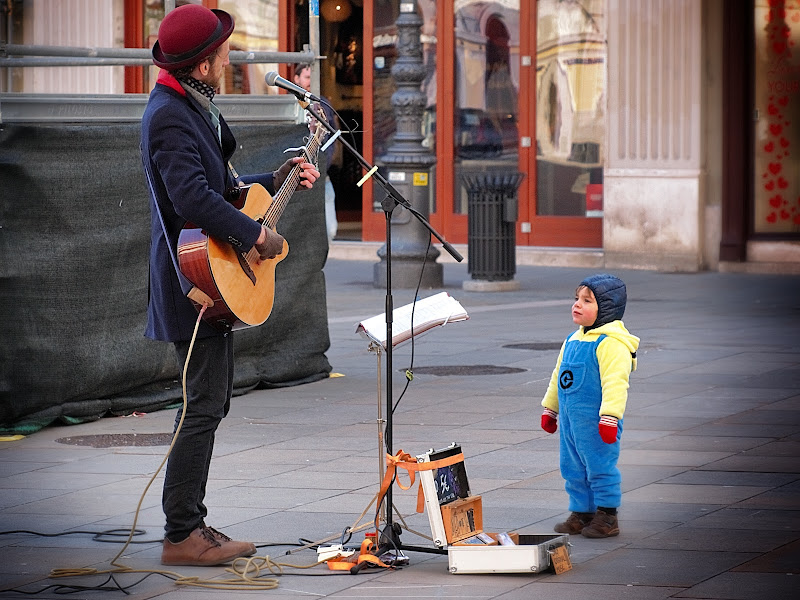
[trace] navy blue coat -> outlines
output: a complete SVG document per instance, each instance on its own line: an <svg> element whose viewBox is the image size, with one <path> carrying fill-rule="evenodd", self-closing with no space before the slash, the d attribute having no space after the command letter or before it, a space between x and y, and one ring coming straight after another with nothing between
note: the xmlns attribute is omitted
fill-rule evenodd
<svg viewBox="0 0 800 600"><path fill-rule="evenodd" d="M260 234L261 226L224 199L224 191L237 185L226 165L237 147L234 137L226 122L221 118L222 140L221 145L207 110L183 90L175 79L163 72L152 92L142 119L141 150L143 165L151 190L151 233L148 316L145 334L149 338L166 341L186 341L191 339L198 313L186 295L192 285L176 269L173 258L177 256L178 237L187 221L202 228L211 236L229 242L245 252L251 248ZM273 194L272 172L239 177L245 183L259 183ZM220 334L204 321L198 333L199 338ZM163 226L155 202L160 208Z"/></svg>

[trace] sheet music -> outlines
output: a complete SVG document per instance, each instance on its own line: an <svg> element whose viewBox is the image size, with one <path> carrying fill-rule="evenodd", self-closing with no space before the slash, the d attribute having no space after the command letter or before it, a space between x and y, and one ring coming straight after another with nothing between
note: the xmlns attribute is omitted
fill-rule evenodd
<svg viewBox="0 0 800 600"><path fill-rule="evenodd" d="M411 320L413 311L413 335L418 335L434 327L469 319L468 315L463 306L446 292L442 292L416 302L416 306L412 303L394 309L392 327L393 347L412 338L412 327ZM360 322L355 330L367 339L380 343L386 349L386 314L383 313Z"/></svg>

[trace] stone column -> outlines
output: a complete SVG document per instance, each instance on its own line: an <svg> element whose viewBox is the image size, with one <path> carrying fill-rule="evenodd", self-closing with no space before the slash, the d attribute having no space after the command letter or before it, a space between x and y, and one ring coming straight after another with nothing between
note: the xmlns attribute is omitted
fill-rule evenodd
<svg viewBox="0 0 800 600"><path fill-rule="evenodd" d="M702 3L694 0L608 0L608 115L606 168L604 172L604 253L606 266L621 268L640 268L692 272L703 268L704 223L706 195L706 166L704 162L704 83L702 79L704 64Z"/></svg>
<svg viewBox="0 0 800 600"><path fill-rule="evenodd" d="M391 71L397 89L391 100L396 122L396 132L386 154L378 159L378 164L385 168L387 180L415 209L427 219L429 215L429 199L432 182L431 169L437 158L423 146L422 120L427 98L420 89L425 73L420 33L423 22L417 11L417 2L404 0L400 5L400 14L396 23L398 34L398 57ZM381 260L374 268L374 287L385 287L387 279L387 252L391 250L392 287L416 288L423 262L427 258L420 288L443 287L443 266L435 261L441 252L433 246L427 251L430 232L405 208L396 205L391 212L391 243L389 249L385 243L377 253ZM375 185L375 200L382 201L386 194L379 185Z"/></svg>

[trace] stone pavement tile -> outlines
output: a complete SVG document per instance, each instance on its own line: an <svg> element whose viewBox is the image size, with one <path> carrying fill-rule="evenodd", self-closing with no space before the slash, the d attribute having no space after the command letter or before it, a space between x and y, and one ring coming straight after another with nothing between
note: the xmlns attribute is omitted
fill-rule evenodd
<svg viewBox="0 0 800 600"><path fill-rule="evenodd" d="M468 412L461 411L457 412L451 412L441 413L433 411L427 407L419 410L407 410L402 412L396 413L393 418L394 426L411 425L434 424L439 425L444 424L453 427L464 427L487 421L487 415L478 411Z"/></svg>
<svg viewBox="0 0 800 600"><path fill-rule="evenodd" d="M568 497L564 491L521 489L504 488L482 494L482 502L484 515L499 507L508 508L516 508L527 511L540 508L556 510L564 508L568 503Z"/></svg>
<svg viewBox="0 0 800 600"><path fill-rule="evenodd" d="M500 430L525 431L534 431L539 430L540 413L534 415L533 411L529 410L524 410L513 413L499 415L480 421L478 427L486 429Z"/></svg>
<svg viewBox="0 0 800 600"><path fill-rule="evenodd" d="M797 597L797 578L784 574L744 573L726 572L699 583L686 590L675 595L675 597L686 598L699 598L711 600L761 600L765 598L786 599Z"/></svg>
<svg viewBox="0 0 800 600"><path fill-rule="evenodd" d="M765 573L800 574L800 539L795 539L794 541L767 553L737 567L732 571L741 572L760 572Z"/></svg>
<svg viewBox="0 0 800 600"><path fill-rule="evenodd" d="M353 543L359 544L364 538L364 531L373 530L374 506L357 523L357 518L366 505L360 507L356 513L342 511L329 513L302 511L282 511L254 516L249 521L242 521L238 527L244 527L255 544L282 544L273 550L265 550L271 555L281 555L288 551L296 551L301 539L314 542L331 537L339 544L346 529L365 525L352 534ZM309 550L298 550L306 555Z"/></svg>
<svg viewBox="0 0 800 600"><path fill-rule="evenodd" d="M511 467L527 472L540 471L543 466L550 470L559 464L559 454L557 448L547 451L540 451L535 453L525 450L521 450L516 447L509 447L485 453L479 456L471 457L467 463L467 471L482 466L493 466L500 470Z"/></svg>
<svg viewBox="0 0 800 600"><path fill-rule="evenodd" d="M641 450L636 448L622 450L619 461L619 465L633 465L676 466L691 467L695 468L714 463L729 456L730 452L714 452L650 450Z"/></svg>
<svg viewBox="0 0 800 600"><path fill-rule="evenodd" d="M94 548L81 549L80 553L56 547L45 548L39 547L9 546L3 547L3 559L0 563L0 590L20 585L27 581L34 581L45 580L44 585L32 585L26 589L40 589L53 581L46 579L53 569L91 566L103 563L113 557L108 548L98 543Z"/></svg>
<svg viewBox="0 0 800 600"><path fill-rule="evenodd" d="M545 598L549 600L574 600L578 598L585 598L593 600L664 600L671 598L683 589L678 587L656 587L633 585L622 587L618 585L582 584L563 584L559 582L559 576L555 575L540 582L538 586L533 588L529 585L515 592L504 595L501 600L531 600L531 598Z"/></svg>
<svg viewBox="0 0 800 600"><path fill-rule="evenodd" d="M520 410L525 406L517 406L521 403L530 404L530 400L526 397L524 400L498 399L497 397L485 395L474 395L467 397L462 396L450 399L440 399L435 403L436 411L445 414L471 413L474 412L485 415L493 414L497 413L502 414L507 412L511 409Z"/></svg>
<svg viewBox="0 0 800 600"><path fill-rule="evenodd" d="M140 454L116 453L95 450L95 456L42 469L38 471L46 474L53 473L73 473L83 475L83 473L125 475L137 475L155 472L163 459L164 449L160 447L152 447L150 452ZM71 453L73 449L60 451L61 454ZM52 455L60 453L51 451Z"/></svg>
<svg viewBox="0 0 800 600"><path fill-rule="evenodd" d="M17 507L23 506L38 501L60 496L66 493L63 489L0 489L0 510L8 509L14 512L18 512Z"/></svg>
<svg viewBox="0 0 800 600"><path fill-rule="evenodd" d="M244 486L232 486L222 489L209 491L204 502L207 506L215 506L262 509L271 510L275 509L282 510L291 509L339 495L342 491L326 489L304 489L299 493L297 489L277 488L268 489Z"/></svg>
<svg viewBox="0 0 800 600"><path fill-rule="evenodd" d="M470 495L483 495L487 493L495 491L503 494L503 490L509 489L514 489L513 484L517 483L517 480L489 479L484 479L473 477L469 477Z"/></svg>
<svg viewBox="0 0 800 600"><path fill-rule="evenodd" d="M462 449L467 449L471 443L495 443L500 442L509 445L521 444L529 440L540 438L539 431L521 430L517 431L509 430L499 432L495 429L483 428L479 424L462 428L450 429L443 432L443 437L455 441L462 446Z"/></svg>
<svg viewBox="0 0 800 600"><path fill-rule="evenodd" d="M770 442L748 450L744 454L751 456L787 456L800 458L800 442L796 441L786 440L787 441Z"/></svg>
<svg viewBox="0 0 800 600"><path fill-rule="evenodd" d="M552 526L545 526L544 522L564 512L563 507L548 508L544 507L534 507L522 509L518 506L492 506L483 511L483 530L490 532L517 532L524 531L533 534L553 534Z"/></svg>
<svg viewBox="0 0 800 600"><path fill-rule="evenodd" d="M644 502L626 502L624 497L619 512L620 524L628 520L649 520L679 523L687 523L723 509L725 505L703 504L691 504Z"/></svg>
<svg viewBox="0 0 800 600"><path fill-rule="evenodd" d="M779 509L792 510L800 508L800 491L794 490L789 490L775 489L747 499L733 505L733 508L749 508L772 509Z"/></svg>
<svg viewBox="0 0 800 600"><path fill-rule="evenodd" d="M545 461L540 465L535 464L519 465L510 464L502 465L498 465L491 463L470 464L468 467L468 476L472 477L488 479L512 479L519 480L550 472L553 468L553 463L550 461Z"/></svg>
<svg viewBox="0 0 800 600"><path fill-rule="evenodd" d="M754 557L756 553L740 552L706 552L698 551L633 549L621 548L603 555L583 564L581 568L569 571L558 576L560 583L608 584L680 587L690 587L726 571ZM595 540L600 544L608 540Z"/></svg>
<svg viewBox="0 0 800 600"><path fill-rule="evenodd" d="M295 428L296 435L302 432L309 434L309 424L317 425L323 422L326 430L338 425L348 425L354 422L374 420L378 411L367 410L362 406L337 403L323 406L310 406L302 409L290 411L280 415L270 415L260 419L267 420L271 424L277 424L281 425L279 432L284 435L292 430L291 425L300 426ZM323 431L323 427L313 427L311 433L315 429Z"/></svg>
<svg viewBox="0 0 800 600"><path fill-rule="evenodd" d="M61 463L55 461L45 462L12 461L5 459L3 454L0 453L0 478L29 473L53 466L57 466Z"/></svg>
<svg viewBox="0 0 800 600"><path fill-rule="evenodd" d="M646 380L646 384L652 386L658 386L671 387L676 383L691 383L700 386L706 386L715 387L719 386L736 387L742 385L752 377L748 375L733 375L729 374L703 371L694 373L687 373L685 369L676 369L676 370L652 376ZM637 383L634 380L632 387Z"/></svg>
<svg viewBox="0 0 800 600"><path fill-rule="evenodd" d="M636 429L628 428L626 422L623 444L623 448L635 447L642 443L656 440L667 436L671 433L667 430L656 430Z"/></svg>
<svg viewBox="0 0 800 600"><path fill-rule="evenodd" d="M303 504L301 507L294 508L286 510L313 513L341 512L345 514L358 514L369 506L378 490L377 483L374 490L341 493L319 500ZM392 499L395 506L402 514L413 514L416 509L416 491L404 491L393 488ZM370 510L374 511L374 505Z"/></svg>
<svg viewBox="0 0 800 600"><path fill-rule="evenodd" d="M94 527L95 517L91 516L52 514L48 515L23 515L1 511L0 516L0 531L7 532L18 530L24 530L49 534L56 534L65 531L80 529L99 531L106 528ZM0 536L0 543L5 543L10 539L28 540L33 538L26 534L12 534Z"/></svg>
<svg viewBox="0 0 800 600"><path fill-rule="evenodd" d="M797 457L781 456L749 456L744 453L722 458L715 462L702 465L697 465L696 468L701 470L708 469L716 471L720 470L754 472L800 473L800 462Z"/></svg>
<svg viewBox="0 0 800 600"><path fill-rule="evenodd" d="M367 584L362 584L348 591L348 597L365 598L372 600L383 598L447 598L486 599L502 597L540 579L542 574L449 574L449 563L447 555L436 555L421 560L417 553L410 553L411 564L401 570L385 572Z"/></svg>
<svg viewBox="0 0 800 600"><path fill-rule="evenodd" d="M800 476L798 478L791 482L781 486L780 491L800 491Z"/></svg>
<svg viewBox="0 0 800 600"><path fill-rule="evenodd" d="M796 388L792 388L788 386L784 388L767 387L763 388L752 386L741 387L741 386L715 386L687 395L700 401L719 399L728 399L732 401L741 402L756 400L761 403L759 410L766 408L778 409L775 404L786 398L796 394Z"/></svg>
<svg viewBox="0 0 800 600"><path fill-rule="evenodd" d="M732 422L727 418L725 421L718 421L711 423L700 424L689 429L682 430L681 435L713 437L724 436L766 438L779 439L800 433L800 426L792 424L781 424L780 422L767 424L751 422Z"/></svg>
<svg viewBox="0 0 800 600"><path fill-rule="evenodd" d="M760 446L772 441L772 438L756 438L748 437L744 438L728 437L707 437L687 435L667 435L654 440L640 443L635 448L643 450L699 451L708 452L726 452L730 453L739 452ZM627 429L624 435L628 434ZM626 437L624 442L628 442Z"/></svg>
<svg viewBox="0 0 800 600"><path fill-rule="evenodd" d="M134 494L100 493L93 489L64 493L54 497L36 501L6 509L6 513L13 513L21 515L60 514L108 517L119 514L126 511L126 507L136 507L140 497L140 493ZM160 497L148 495L144 500L143 505L145 507L160 505Z"/></svg>
<svg viewBox="0 0 800 600"><path fill-rule="evenodd" d="M779 360L772 360L773 353L763 354L748 352L741 352L711 360L706 360L699 364L682 369L686 373L695 373L712 372L716 374L743 375L760 375L780 370L788 364L796 363L799 359L795 354L781 354Z"/></svg>
<svg viewBox="0 0 800 600"><path fill-rule="evenodd" d="M236 480L249 481L280 474L294 471L305 466L293 464L267 464L260 461L245 463L235 460L235 457L220 457L220 459L212 459L210 470L209 486L214 479L223 478L235 478Z"/></svg>
<svg viewBox="0 0 800 600"><path fill-rule="evenodd" d="M278 442L269 442L270 447L274 449L307 449L335 450L341 452L372 447L377 448L377 423L372 421L373 437L369 439L365 439L360 437L344 437L317 433L302 435Z"/></svg>
<svg viewBox="0 0 800 600"><path fill-rule="evenodd" d="M664 479L681 472L685 470L685 467L665 466L635 465L620 465L620 469L622 476L622 488L623 494L653 483L663 481Z"/></svg>
<svg viewBox="0 0 800 600"><path fill-rule="evenodd" d="M692 523L693 526L704 528L735 529L758 529L778 531L800 531L800 510L745 509L724 507L706 515L697 517Z"/></svg>
<svg viewBox="0 0 800 600"><path fill-rule="evenodd" d="M556 469L515 482L506 486L511 489L527 489L550 490L560 491L564 490L564 481L557 467Z"/></svg>
<svg viewBox="0 0 800 600"><path fill-rule="evenodd" d="M787 411L775 410L754 409L738 413L720 420L719 423L744 424L791 425L800 429L800 414L796 411L791 410Z"/></svg>
<svg viewBox="0 0 800 600"><path fill-rule="evenodd" d="M736 486L740 485L774 487L783 486L791 482L800 481L800 476L792 474L774 473L759 473L728 471L689 470L663 480L662 483L679 484L724 485Z"/></svg>
<svg viewBox="0 0 800 600"><path fill-rule="evenodd" d="M710 417L694 417L689 413L682 416L649 416L639 415L636 412L626 415L624 422L625 431L640 430L669 432L691 430L708 423L713 419Z"/></svg>
<svg viewBox="0 0 800 600"><path fill-rule="evenodd" d="M688 485L680 484L655 483L624 493L625 502L661 502L694 503L705 504L709 503L718 504L732 504L753 497L766 491L770 488L749 486Z"/></svg>
<svg viewBox="0 0 800 600"><path fill-rule="evenodd" d="M761 387L779 389L797 389L800 385L800 369L796 364L782 369L778 369L770 372L756 375L744 382L747 387Z"/></svg>
<svg viewBox="0 0 800 600"><path fill-rule="evenodd" d="M721 418L760 406L764 402L760 399L736 400L729 398L709 398L699 399L693 396L681 398L676 398L667 402L655 404L644 408L637 408L633 414L638 418L644 417L663 416L670 417L683 414L700 418Z"/></svg>
<svg viewBox="0 0 800 600"><path fill-rule="evenodd" d="M34 471L5 476L0 475L0 491L13 489L17 490L32 489L69 490L74 489L76 482L75 473L49 473L45 474ZM97 474L83 473L80 478L80 486L85 489L96 487L109 483L120 483L130 478L124 474Z"/></svg>
<svg viewBox="0 0 800 600"><path fill-rule="evenodd" d="M758 530L710 529L697 527L693 522L688 524L670 528L647 537L633 541L627 547L632 548L648 548L652 549L705 551L720 552L769 552L798 538L796 532L765 530Z"/></svg>
<svg viewBox="0 0 800 600"><path fill-rule="evenodd" d="M271 489L307 490L312 489L352 491L379 484L377 469L377 458L375 458L374 476L370 477L367 473L331 472L323 470L308 468L303 468L247 482L241 485L246 487L263 488L269 488L261 493L269 494Z"/></svg>
<svg viewBox="0 0 800 600"><path fill-rule="evenodd" d="M792 396L766 405L762 408L766 410L797 411L800 411L800 395L794 395ZM796 390L792 390L792 394L796 394Z"/></svg>

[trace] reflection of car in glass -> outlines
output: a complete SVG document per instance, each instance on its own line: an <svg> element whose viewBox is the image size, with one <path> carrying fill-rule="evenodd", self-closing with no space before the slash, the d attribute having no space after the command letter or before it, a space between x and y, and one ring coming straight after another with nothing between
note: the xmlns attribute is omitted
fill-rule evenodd
<svg viewBox="0 0 800 600"><path fill-rule="evenodd" d="M460 109L458 113L455 140L456 152L460 158L470 159L496 157L501 155L504 150L515 150L517 143L517 130L513 115L508 115L498 123L490 118L489 114L479 109Z"/></svg>

